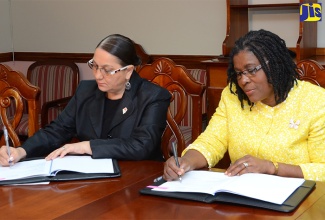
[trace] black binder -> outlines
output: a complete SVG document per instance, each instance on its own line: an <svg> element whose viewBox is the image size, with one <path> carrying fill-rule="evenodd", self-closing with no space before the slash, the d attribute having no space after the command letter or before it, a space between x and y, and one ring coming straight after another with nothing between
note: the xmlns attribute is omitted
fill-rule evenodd
<svg viewBox="0 0 325 220"><path fill-rule="evenodd" d="M3 185L24 184L34 183L45 182L64 181L83 180L92 179L105 178L109 178L120 177L121 175L120 169L118 163L117 159L112 159L112 160L114 171L113 173L81 173L69 171L62 171L58 172L55 176L40 176L24 178L9 180L1 180L0 182L0 186Z"/></svg>
<svg viewBox="0 0 325 220"><path fill-rule="evenodd" d="M273 210L281 212L290 212L296 209L299 205L312 191L315 187L316 183L315 181L305 180L305 182L298 188L294 192L282 205L281 205L250 198L243 196L238 195L224 192L213 195L202 193L171 192L155 191L147 187L140 190L140 193L146 195L152 195L156 196L169 197L179 199L183 199L197 201L206 203L219 202L236 204L249 206L267 209ZM165 182L163 179L151 185L158 186Z"/></svg>

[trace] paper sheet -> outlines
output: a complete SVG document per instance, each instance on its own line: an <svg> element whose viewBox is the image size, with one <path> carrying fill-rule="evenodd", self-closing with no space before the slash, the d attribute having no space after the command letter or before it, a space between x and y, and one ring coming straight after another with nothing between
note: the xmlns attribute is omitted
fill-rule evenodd
<svg viewBox="0 0 325 220"><path fill-rule="evenodd" d="M56 172L62 170L67 170L76 172L89 173L114 173L114 169L112 159L92 159L91 157L85 156L66 156L62 158L57 158L53 160L53 162L51 170Z"/></svg>
<svg viewBox="0 0 325 220"><path fill-rule="evenodd" d="M43 159L34 160L19 162L10 167L0 167L0 181L5 180L9 180L18 179L37 176L51 176L52 171L56 171L52 174L54 175L58 172L64 170L85 173L114 173L113 163L112 159L93 159L89 156L66 156L62 158L57 158L51 161L47 161Z"/></svg>
<svg viewBox="0 0 325 220"><path fill-rule="evenodd" d="M35 176L47 176L49 172L50 164L51 162L44 159L39 159L41 160L33 160L29 161L19 162L10 167L0 167L0 181L3 180L9 180Z"/></svg>
<svg viewBox="0 0 325 220"><path fill-rule="evenodd" d="M167 182L152 190L172 192L200 192L214 195L216 192L228 192L277 204L282 204L304 181L304 179L298 178L289 178L270 175L251 173L239 176L229 177L223 173L207 171L190 171L183 176L181 181L178 180Z"/></svg>

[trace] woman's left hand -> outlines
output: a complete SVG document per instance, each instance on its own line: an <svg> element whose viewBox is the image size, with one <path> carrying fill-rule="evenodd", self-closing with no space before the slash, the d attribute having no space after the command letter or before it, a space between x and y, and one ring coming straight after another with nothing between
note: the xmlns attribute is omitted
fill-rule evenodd
<svg viewBox="0 0 325 220"><path fill-rule="evenodd" d="M45 159L48 160L52 160L58 157L62 157L61 158L68 154L85 154L92 155L92 152L90 146L90 142L88 141L85 141L81 142L69 144L66 144L50 153Z"/></svg>
<svg viewBox="0 0 325 220"><path fill-rule="evenodd" d="M247 173L257 173L270 174L274 174L275 170L275 168L272 162L267 160L261 159L258 158L250 155L247 155L239 159L234 163L230 165L228 169L226 170L225 174L229 176L241 175Z"/></svg>

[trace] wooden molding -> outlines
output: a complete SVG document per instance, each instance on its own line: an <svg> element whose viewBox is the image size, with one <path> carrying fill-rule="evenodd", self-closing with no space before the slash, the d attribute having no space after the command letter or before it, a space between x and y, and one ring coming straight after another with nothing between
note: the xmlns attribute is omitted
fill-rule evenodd
<svg viewBox="0 0 325 220"><path fill-rule="evenodd" d="M15 60L18 61L42 61L51 59L60 60L67 60L72 61L76 63L85 63L92 58L93 54L91 53L56 53L38 52L15 52Z"/></svg>
<svg viewBox="0 0 325 220"><path fill-rule="evenodd" d="M72 61L76 63L85 63L93 57L93 53L58 53L36 52L14 52L15 61L40 61L52 59L60 59ZM172 59L176 64L185 66L186 68L191 69L197 68L200 69L206 69L206 64L201 62L203 61L212 60L219 56L207 55L179 55L157 54L150 55L152 61L153 61L161 57L166 57ZM325 48L317 48L316 53L319 57L311 57L319 62L324 66L325 52ZM11 52L7 53L0 53L0 62L8 62L14 60ZM293 50L295 48L289 48Z"/></svg>
<svg viewBox="0 0 325 220"><path fill-rule="evenodd" d="M316 48L316 55L319 56L325 56L325 48Z"/></svg>
<svg viewBox="0 0 325 220"><path fill-rule="evenodd" d="M188 69L196 69L194 68L201 69L205 69L206 67L206 65L201 61L211 60L216 58L218 56L206 55L151 55L153 61L159 59L157 58L166 57L172 60L178 65L182 65L186 67Z"/></svg>
<svg viewBox="0 0 325 220"><path fill-rule="evenodd" d="M12 59L12 52L8 52L6 53L0 53L0 63L3 62L5 62L12 61L13 57Z"/></svg>
<svg viewBox="0 0 325 220"><path fill-rule="evenodd" d="M93 53L57 53L35 52L15 52L15 61L40 61L52 59L60 59L72 61L76 63L85 63L93 57ZM217 56L199 55L150 55L153 61L161 57L167 57L173 60L176 64L183 65L187 68L200 68L205 69L205 65L200 62L204 60L209 60L214 58ZM0 53L0 62L12 61L12 53Z"/></svg>

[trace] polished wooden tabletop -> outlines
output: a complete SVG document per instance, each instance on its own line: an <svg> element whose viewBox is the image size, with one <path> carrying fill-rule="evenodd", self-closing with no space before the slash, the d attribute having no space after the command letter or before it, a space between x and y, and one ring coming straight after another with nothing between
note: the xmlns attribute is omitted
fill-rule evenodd
<svg viewBox="0 0 325 220"><path fill-rule="evenodd" d="M315 190L304 200L297 209L289 213L285 213L250 207L221 203L217 203L207 204L199 202L160 197L139 194L139 190L152 183L154 179L162 174L163 167L163 163L151 161L119 161L122 177L95 180L79 181L53 182L47 185L21 186L4 186L0 187L0 219L213 219L314 219L324 219L325 213L325 182L317 182Z"/></svg>

